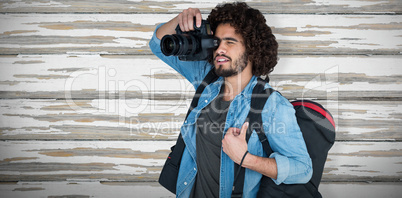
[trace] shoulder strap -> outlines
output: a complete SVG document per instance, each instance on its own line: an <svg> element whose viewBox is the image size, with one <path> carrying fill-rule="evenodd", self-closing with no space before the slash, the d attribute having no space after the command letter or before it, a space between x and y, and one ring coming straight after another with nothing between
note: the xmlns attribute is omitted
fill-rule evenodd
<svg viewBox="0 0 402 198"><path fill-rule="evenodd" d="M259 77L257 83L253 89L249 113L247 118L249 122L249 127L246 136L247 143L249 139L253 130L255 130L257 134L265 152L269 155L272 151L267 138L264 132L262 118L261 114L268 99L271 94L276 90L271 89L273 88L265 89L266 81L260 78ZM245 176L245 168L241 167L237 164L235 164L234 173L235 171L234 182L232 192L232 198L238 197L242 197L243 193L244 180Z"/></svg>
<svg viewBox="0 0 402 198"><path fill-rule="evenodd" d="M188 116L192 110L196 107L197 107L199 99L202 93L207 86L212 83L216 81L219 77L215 72L215 70L213 67L204 78L203 80L196 90L196 91L191 103L190 108L189 108L185 119L187 119Z"/></svg>
<svg viewBox="0 0 402 198"><path fill-rule="evenodd" d="M213 67L205 77L204 79L197 89L193 98L189 109L185 118L186 119L192 110L196 107L197 107L199 99L202 93L207 86L212 83L216 81L219 77L215 72L214 68ZM183 139L181 133L180 133L178 138L174 147L174 152L177 153L175 159L171 158L171 161L174 166L179 167L180 165L181 159L185 148L185 144Z"/></svg>
<svg viewBox="0 0 402 198"><path fill-rule="evenodd" d="M267 89L263 89L265 88L266 81L263 80L259 78L258 82L253 90L250 107L250 111L248 115L249 123L250 123L248 133L246 136L247 143L253 130L255 130L263 147L264 151L268 154L272 153L272 150L269 144L263 128L262 114L261 114L267 101L269 97L275 90L271 88Z"/></svg>
<svg viewBox="0 0 402 198"><path fill-rule="evenodd" d="M176 188L178 175L181 161L183 153L185 148L185 144L183 139L181 133L180 133L177 140L175 145L171 147L171 152L168 157L163 167L160 175L158 180L160 184L173 193L176 194ZM186 120L192 109L194 109L198 104L199 99L202 93L207 86L218 79L218 77L214 71L213 68L206 76L203 81L197 89L192 101L189 109L186 116Z"/></svg>

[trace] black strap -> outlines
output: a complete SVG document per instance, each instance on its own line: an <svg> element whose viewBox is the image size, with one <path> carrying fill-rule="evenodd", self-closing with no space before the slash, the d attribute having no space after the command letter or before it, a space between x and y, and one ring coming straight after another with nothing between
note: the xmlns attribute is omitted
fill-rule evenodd
<svg viewBox="0 0 402 198"><path fill-rule="evenodd" d="M198 106L198 102L201 95L205 88L210 84L216 81L219 77L215 72L215 70L213 67L204 78L200 85L198 87L193 98L189 109L188 110L185 120L193 109Z"/></svg>
<svg viewBox="0 0 402 198"><path fill-rule="evenodd" d="M265 89L265 85L267 81L260 78L259 77L257 83L253 90L252 95L249 114L248 114L247 118L249 122L249 127L246 136L247 143L249 139L253 130L255 130L258 135L259 139L262 144L264 151L269 155L272 151L266 136L264 132L262 118L261 114L267 101L269 97L274 91L273 88ZM235 178L232 191L232 198L242 197L243 193L243 189L245 176L245 169L237 164L235 164L235 171L233 171L237 174L233 177Z"/></svg>
<svg viewBox="0 0 402 198"><path fill-rule="evenodd" d="M207 86L212 83L216 81L219 77L215 72L215 68L212 68L210 72L207 74L202 82L198 87L193 98L189 109L185 118L185 120L186 120L192 110L196 107L197 107L199 99L202 93ZM172 165L176 166L178 168L180 165L181 159L185 148L185 144L183 139L181 133L180 133L178 138L174 147L174 152L176 152L179 154L173 159L174 158L171 159Z"/></svg>

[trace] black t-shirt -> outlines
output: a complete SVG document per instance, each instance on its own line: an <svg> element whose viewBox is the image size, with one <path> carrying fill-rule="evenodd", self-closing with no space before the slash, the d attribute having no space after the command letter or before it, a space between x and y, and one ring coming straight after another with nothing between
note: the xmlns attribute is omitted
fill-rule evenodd
<svg viewBox="0 0 402 198"><path fill-rule="evenodd" d="M219 197L220 158L222 142L223 131L225 127L226 117L231 101L223 101L221 94L219 96L203 109L198 119L197 118L196 143L197 164L198 170L196 180L191 193L191 198Z"/></svg>

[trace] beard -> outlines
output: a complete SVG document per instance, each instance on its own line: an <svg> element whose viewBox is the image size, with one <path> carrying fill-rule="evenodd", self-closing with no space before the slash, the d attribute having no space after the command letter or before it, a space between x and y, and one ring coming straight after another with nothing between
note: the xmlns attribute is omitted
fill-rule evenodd
<svg viewBox="0 0 402 198"><path fill-rule="evenodd" d="M248 63L248 56L245 54L247 53L243 53L238 59L231 63L229 69L223 69L223 66L218 63L215 63L215 71L218 76L227 77L235 76L236 75L242 72L246 67ZM230 57L223 55L219 55L222 56L223 56L231 60L231 58ZM215 57L218 56L217 54Z"/></svg>

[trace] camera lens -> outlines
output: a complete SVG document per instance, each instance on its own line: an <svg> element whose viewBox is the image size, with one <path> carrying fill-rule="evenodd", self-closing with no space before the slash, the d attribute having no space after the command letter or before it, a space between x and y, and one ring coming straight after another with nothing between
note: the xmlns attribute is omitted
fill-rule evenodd
<svg viewBox="0 0 402 198"><path fill-rule="evenodd" d="M198 47L196 38L194 36L187 34L175 34L171 35L167 35L162 38L161 43L161 49L163 54L167 56L171 56L171 55L175 56L186 55L191 55L195 54L199 47Z"/></svg>
<svg viewBox="0 0 402 198"><path fill-rule="evenodd" d="M165 44L165 48L168 53L169 53L173 52L175 45L173 41L172 40L168 40Z"/></svg>
<svg viewBox="0 0 402 198"><path fill-rule="evenodd" d="M161 49L164 55L165 54L166 56L175 55L177 53L179 45L179 42L177 38L173 35L167 35L163 37L161 41Z"/></svg>

